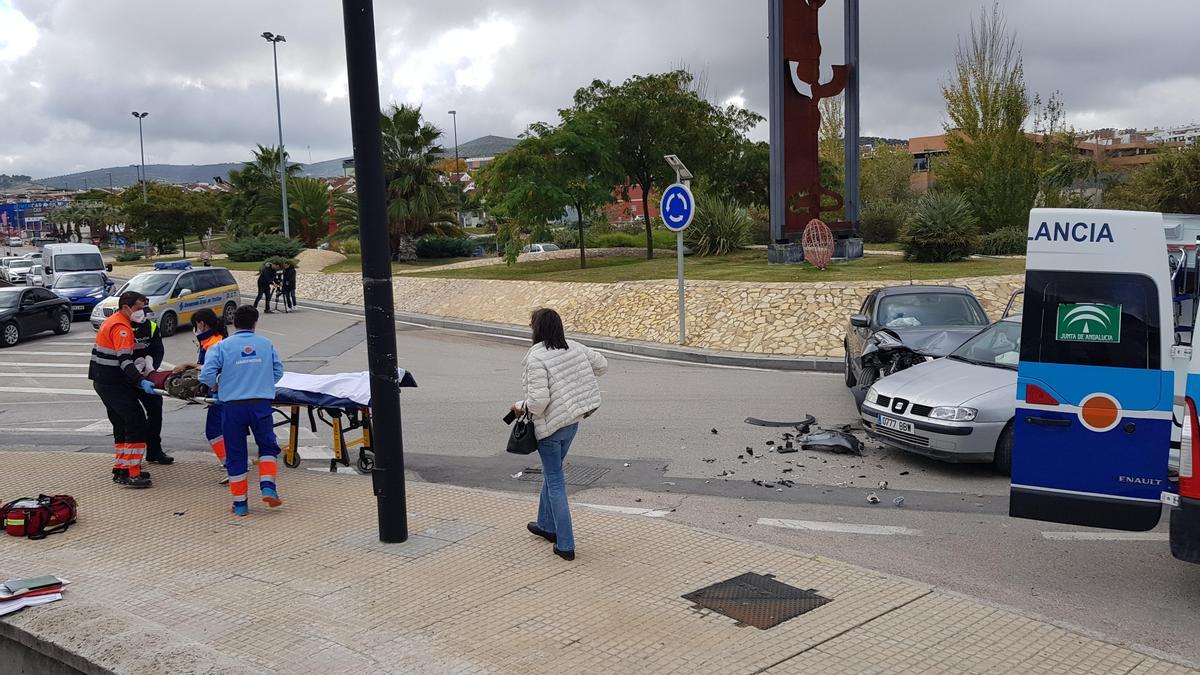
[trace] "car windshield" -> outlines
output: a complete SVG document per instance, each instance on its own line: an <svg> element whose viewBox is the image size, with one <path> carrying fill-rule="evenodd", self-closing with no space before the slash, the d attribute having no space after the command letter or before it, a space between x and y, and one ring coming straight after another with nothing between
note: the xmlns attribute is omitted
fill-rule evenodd
<svg viewBox="0 0 1200 675"><path fill-rule="evenodd" d="M19 290L4 290L0 289L0 309L7 310L16 308L21 294Z"/></svg>
<svg viewBox="0 0 1200 675"><path fill-rule="evenodd" d="M147 296L159 296L168 294L178 275L174 274L157 274L152 273L135 276L120 292L135 291Z"/></svg>
<svg viewBox="0 0 1200 675"><path fill-rule="evenodd" d="M560 250L558 246L554 244L543 244L541 247L544 252L551 252Z"/></svg>
<svg viewBox="0 0 1200 675"><path fill-rule="evenodd" d="M900 328L926 326L983 326L987 324L986 317L972 296L960 293L906 293L897 295L887 295L881 299L877 315L879 325L890 328Z"/></svg>
<svg viewBox="0 0 1200 675"><path fill-rule="evenodd" d="M99 270L105 269L102 257L97 253L78 253L76 254L58 254L53 257L53 269L57 272L65 272Z"/></svg>
<svg viewBox="0 0 1200 675"><path fill-rule="evenodd" d="M951 358L981 365L1017 369L1020 358L1021 324L1015 321L1000 321L982 331L967 341L951 354Z"/></svg>
<svg viewBox="0 0 1200 675"><path fill-rule="evenodd" d="M14 269L19 268L27 268L32 267L34 261L26 259L16 260L10 263L9 267Z"/></svg>
<svg viewBox="0 0 1200 675"><path fill-rule="evenodd" d="M104 279L103 275L97 273L95 274L79 274L64 276L57 279L53 287L58 289L67 288L84 288L99 287L104 285Z"/></svg>

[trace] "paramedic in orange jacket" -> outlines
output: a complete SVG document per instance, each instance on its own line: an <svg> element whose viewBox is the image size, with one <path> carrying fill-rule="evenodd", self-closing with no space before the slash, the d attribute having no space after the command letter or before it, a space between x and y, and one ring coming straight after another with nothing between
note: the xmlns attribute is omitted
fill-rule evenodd
<svg viewBox="0 0 1200 675"><path fill-rule="evenodd" d="M132 323L140 323L145 320L145 309L148 299L140 293L129 291L119 297L117 310L102 324L97 333L89 365L88 376L105 406L107 414L112 425L116 452L116 461L113 468L113 481L119 485L132 488L146 488L151 486L150 473L140 470L146 450L148 422L138 398L138 390L151 395L155 393L154 385L144 378L134 363L135 338Z"/></svg>

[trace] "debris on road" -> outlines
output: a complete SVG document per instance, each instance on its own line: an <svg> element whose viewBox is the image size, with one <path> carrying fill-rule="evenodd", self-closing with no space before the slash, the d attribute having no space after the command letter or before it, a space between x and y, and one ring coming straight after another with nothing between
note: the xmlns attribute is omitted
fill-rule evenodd
<svg viewBox="0 0 1200 675"><path fill-rule="evenodd" d="M712 427L711 432L713 435L717 435L719 433L717 429Z"/></svg>
<svg viewBox="0 0 1200 675"><path fill-rule="evenodd" d="M901 476L906 476L910 474L910 472L908 471L902 471L898 474Z"/></svg>
<svg viewBox="0 0 1200 675"><path fill-rule="evenodd" d="M835 454L851 454L861 456L863 452L863 444L857 437L845 431L837 430L821 430L806 435L800 439L802 448L806 450L831 452Z"/></svg>
<svg viewBox="0 0 1200 675"><path fill-rule="evenodd" d="M627 462L622 464L624 465L622 466L626 467L630 467L631 465L631 464Z"/></svg>
<svg viewBox="0 0 1200 675"><path fill-rule="evenodd" d="M516 473L511 475L511 478L516 479L517 479L521 478L524 473L525 472L519 471Z"/></svg>
<svg viewBox="0 0 1200 675"><path fill-rule="evenodd" d="M882 500L873 492L868 494L866 498L869 504L878 504Z"/></svg>
<svg viewBox="0 0 1200 675"><path fill-rule="evenodd" d="M898 507L902 507L906 499L902 496L897 496L893 501L894 505Z"/></svg>
<svg viewBox="0 0 1200 675"><path fill-rule="evenodd" d="M749 417L745 419L745 423L757 426L776 428L794 428L803 433L807 433L808 427L816 423L816 419L811 415L806 415L805 420L794 422L783 422L762 420L757 418Z"/></svg>

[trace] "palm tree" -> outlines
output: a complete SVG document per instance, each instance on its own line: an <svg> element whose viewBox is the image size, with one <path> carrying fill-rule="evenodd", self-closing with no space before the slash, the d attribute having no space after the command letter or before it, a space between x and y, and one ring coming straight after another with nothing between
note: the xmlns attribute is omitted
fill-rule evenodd
<svg viewBox="0 0 1200 675"><path fill-rule="evenodd" d="M443 133L431 124L422 120L420 107L394 104L381 115L385 177L388 195L388 217L393 258L402 261L416 260L416 239L426 234L461 234L461 229L453 223L453 216L448 207L454 203L449 187L437 166L443 149L437 144Z"/></svg>
<svg viewBox="0 0 1200 675"><path fill-rule="evenodd" d="M289 215L292 222L298 224L296 232L304 245L309 248L315 247L319 241L327 235L331 216L331 208L342 189L335 189L318 179L303 177L289 179Z"/></svg>
<svg viewBox="0 0 1200 675"><path fill-rule="evenodd" d="M235 189L227 204L227 217L231 222L231 233L237 236L260 234L273 231L281 226L279 179L280 154L277 147L257 145L252 160L243 164L241 168L229 172L229 183ZM288 185L302 170L301 164L287 163ZM285 149L283 155L286 160L289 156Z"/></svg>

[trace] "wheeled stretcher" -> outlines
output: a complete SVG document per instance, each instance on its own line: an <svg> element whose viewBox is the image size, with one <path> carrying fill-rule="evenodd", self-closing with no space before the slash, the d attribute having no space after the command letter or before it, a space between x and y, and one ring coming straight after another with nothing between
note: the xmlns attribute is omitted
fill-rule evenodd
<svg viewBox="0 0 1200 675"><path fill-rule="evenodd" d="M374 450L372 445L369 374L364 372L317 375L286 372L277 384L273 405L274 411L281 419L275 423L275 427L288 426L288 442L282 447L284 465L297 468L301 460L298 445L300 425L304 414L312 431L316 433L318 420L331 430L334 457L330 460L330 472L336 472L339 464L350 468L350 450L358 448L355 466L362 473L370 472L374 466ZM398 372L400 387L411 388L417 386L412 374L400 368ZM206 405L217 404L216 398L199 398L184 399ZM355 430L359 432L356 438L350 437ZM162 395L168 395L166 391L159 390Z"/></svg>

